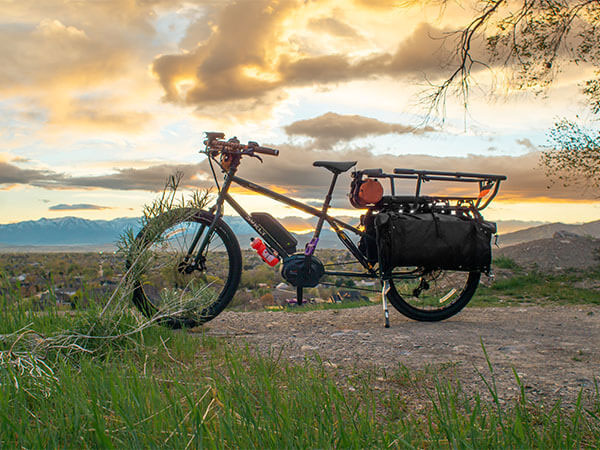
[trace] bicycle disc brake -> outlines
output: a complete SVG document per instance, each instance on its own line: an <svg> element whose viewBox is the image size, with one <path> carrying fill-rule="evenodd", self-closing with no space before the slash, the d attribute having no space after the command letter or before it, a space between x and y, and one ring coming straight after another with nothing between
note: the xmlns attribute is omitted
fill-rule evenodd
<svg viewBox="0 0 600 450"><path fill-rule="evenodd" d="M205 264L206 260L204 257L200 257L197 264L195 261L189 262L186 259L180 262L177 267L177 272L184 274L190 274L197 270L202 272L207 269Z"/></svg>

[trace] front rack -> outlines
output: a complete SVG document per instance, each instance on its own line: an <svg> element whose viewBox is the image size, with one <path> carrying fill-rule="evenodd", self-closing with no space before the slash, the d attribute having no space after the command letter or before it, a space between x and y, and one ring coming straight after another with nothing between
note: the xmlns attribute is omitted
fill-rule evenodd
<svg viewBox="0 0 600 450"><path fill-rule="evenodd" d="M386 178L390 180L391 196L384 196L378 206L383 207L409 205L428 205L432 207L438 205L448 210L462 210L481 211L488 206L498 193L501 181L506 180L507 176L489 174L462 172L451 172L427 170L420 170L401 168L395 168L392 174L386 173L381 169L368 169L357 171L352 176L356 178L364 176L370 178ZM479 188L479 194L475 196L430 196L421 194L422 184L430 181L440 181L470 183L477 183ZM397 196L395 184L396 179L411 179L416 180L416 184L414 196Z"/></svg>

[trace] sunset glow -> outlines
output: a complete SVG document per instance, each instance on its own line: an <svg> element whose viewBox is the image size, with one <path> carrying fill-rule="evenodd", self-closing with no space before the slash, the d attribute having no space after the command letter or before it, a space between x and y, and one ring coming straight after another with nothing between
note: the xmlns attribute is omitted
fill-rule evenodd
<svg viewBox="0 0 600 450"><path fill-rule="evenodd" d="M581 83L591 75L589 66L565 67L551 89L539 96L518 92L505 83L510 77L502 67L478 68L473 74L479 89L472 91L468 113L455 98L447 98L444 120L426 120L427 104L422 101L429 85L442 81L453 65L452 43L445 33L470 21L472 11L449 2L443 13L435 4L354 0L301 1L297 0L175 1L122 2L117 0L72 2L26 0L0 3L0 53L3 63L0 69L0 223L68 216L99 219L141 215L142 207L161 190L168 175L182 170L184 192L214 185L206 158L200 154L204 131L218 131L280 149L280 157L243 161L240 176L315 206L324 199L331 173L311 165L316 160L358 160L358 168L411 168L496 173L509 176L487 214L490 219L576 223L600 219L598 193L580 186L552 185L539 164L539 152L547 143L547 131L558 118L586 114L581 97ZM244 207L288 218L293 231L310 230L305 214L237 188L232 191ZM347 199L350 177L341 175L333 200L335 214L358 217L362 212L352 209ZM455 186L436 187L446 193L460 193ZM411 193L412 184L400 186ZM489 96L493 85L498 95Z"/></svg>

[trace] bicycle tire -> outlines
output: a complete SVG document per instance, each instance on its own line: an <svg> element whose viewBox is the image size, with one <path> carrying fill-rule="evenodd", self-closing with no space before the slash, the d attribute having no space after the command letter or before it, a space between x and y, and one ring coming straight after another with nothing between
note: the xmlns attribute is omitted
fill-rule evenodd
<svg viewBox="0 0 600 450"><path fill-rule="evenodd" d="M441 288L439 294L434 294L435 290L431 292L430 305L425 304L426 302L413 295L408 294L403 296L394 282L390 279L390 289L387 295L387 298L397 311L414 320L429 322L441 321L453 316L459 312L467 305L474 295L479 283L481 272L477 271L465 272L439 271L443 273L436 279L436 283L444 279L447 280L453 276L459 276L461 281L452 282L449 287ZM458 285L460 290L457 289Z"/></svg>
<svg viewBox="0 0 600 450"><path fill-rule="evenodd" d="M209 226L214 219L213 215L206 211L187 208L181 208L164 213L151 221L136 235L136 248L146 252L142 258L137 258L138 263L143 260L158 261L155 268L150 262L139 270L133 271L133 291L132 300L137 309L148 318L156 318L157 314L164 316L157 319L158 323L173 328L194 327L211 320L224 310L234 296L241 278L242 258L238 241L232 230L222 219L218 219L206 251L207 259L205 271L195 271L189 275L178 269L190 242L184 242L174 259L170 257L176 247L173 243L174 235L180 240L182 235L186 238L194 235L198 225ZM185 312L181 312L181 307L172 316L163 306L167 303L161 301L166 291L172 299L174 291L179 303L187 302ZM211 251L210 245L217 240L221 242L226 254L220 255L217 242ZM209 267L218 267L219 274L208 274ZM201 305L195 308L186 308L193 300ZM128 257L128 269L131 268L133 256ZM153 248L159 246L165 250L161 251ZM173 278L175 286L168 285ZM227 268L222 268L226 258ZM165 266L159 265L170 260Z"/></svg>

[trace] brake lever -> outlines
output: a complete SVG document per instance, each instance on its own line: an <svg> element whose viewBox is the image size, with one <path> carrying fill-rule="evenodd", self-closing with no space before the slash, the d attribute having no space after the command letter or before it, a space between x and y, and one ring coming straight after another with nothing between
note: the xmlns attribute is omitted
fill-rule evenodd
<svg viewBox="0 0 600 450"><path fill-rule="evenodd" d="M262 158L254 153L252 149L248 149L243 151L240 153L244 156L248 156L253 157L259 159L259 160L262 164L263 162Z"/></svg>

